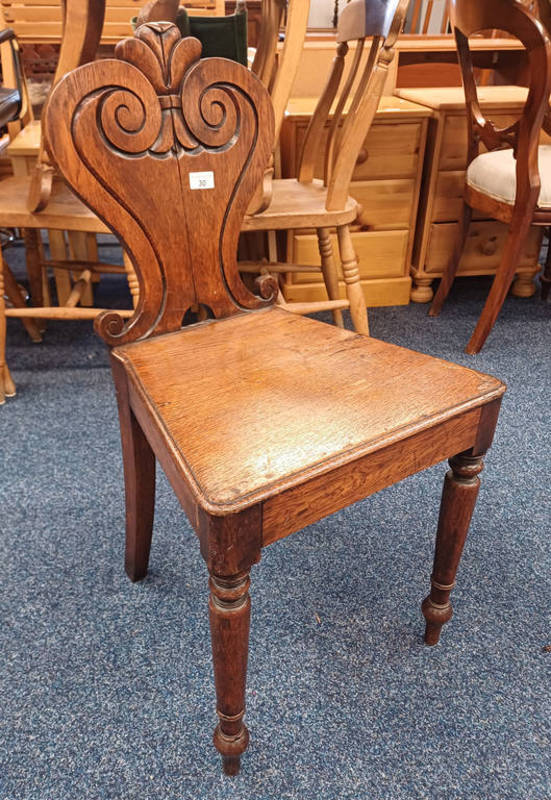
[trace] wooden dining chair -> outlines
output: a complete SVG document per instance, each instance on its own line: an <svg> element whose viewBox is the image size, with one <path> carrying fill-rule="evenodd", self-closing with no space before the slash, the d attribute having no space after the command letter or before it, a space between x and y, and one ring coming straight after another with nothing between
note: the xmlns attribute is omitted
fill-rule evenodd
<svg viewBox="0 0 551 800"><path fill-rule="evenodd" d="M26 88L21 76L19 50L13 29L7 28L0 31L0 43L3 72L8 78L8 86L0 86L0 129L9 129L12 134L20 130L28 117L30 110ZM6 290L4 283L3 271L0 264L0 404L4 403L6 394L11 397L15 392L15 386L7 365L5 359L6 321L5 314L5 298ZM40 333L35 325L28 323L27 329L31 338L40 337ZM0 259L4 259L0 252Z"/></svg>
<svg viewBox="0 0 551 800"><path fill-rule="evenodd" d="M429 0L413 0L412 7L411 19L408 26L407 33L429 35L429 29L431 29L431 22L434 28L434 13L440 11L439 33L444 34L448 31L449 21L449 4L448 0Z"/></svg>
<svg viewBox="0 0 551 800"><path fill-rule="evenodd" d="M227 774L236 774L249 737L243 721L250 613L250 569L260 560L262 548L382 488L451 456L444 488L430 593L422 605L426 623L425 642L436 644L442 625L451 618L450 594L478 490L483 455L491 442L505 385L493 377L274 308L277 287L271 275L259 276L254 294L241 282L236 259L238 237L246 210L273 148L274 117L267 91L248 69L224 59L200 59L200 44L193 38L181 39L175 25L150 22L116 47L117 59L92 62L63 78L50 97L45 118L50 153L70 186L109 225L130 253L140 281L140 302L127 324L115 313L106 313L96 321L96 330L109 346L119 408L126 487L126 571L133 582L146 575L152 534L156 459L160 462L197 535L210 577L209 605L218 717L214 740ZM181 328L187 311L198 303L207 307L211 319Z"/></svg>
<svg viewBox="0 0 551 800"><path fill-rule="evenodd" d="M525 7L514 0L451 0L451 15L465 92L469 133L468 156L463 212L456 246L429 311L431 317L439 314L456 275L468 232L473 209L508 224L508 235L501 260L483 310L466 349L466 353L475 354L481 350L494 324L514 278L520 256L531 225L549 226L551 222L551 145L538 145L543 124L551 134L551 127L548 114L551 87L551 41L540 21ZM477 32L498 26L519 39L525 48L530 66L530 83L528 96L521 117L505 129L498 129L482 112L478 100L468 39ZM489 152L480 152L481 143Z"/></svg>
<svg viewBox="0 0 551 800"><path fill-rule="evenodd" d="M31 305L27 304L9 267L2 257L0 261L0 287L8 300L8 307L2 298L0 305L0 403L15 394L15 385L6 365L5 338L6 318L15 317L21 320L33 341L41 342L45 319L93 320L103 309L93 307L92 282L102 274L126 273L133 298L137 302L138 284L131 265L104 264L98 261L95 234L109 232L105 226L65 185L56 174L45 149L41 143L35 168L0 180L0 226L21 229L24 239ZM63 5L64 32L54 86L66 72L94 58L100 39L106 0L67 0ZM25 126L35 125L28 99L28 91L16 41L10 37L13 48L13 60L10 53L2 52L3 79L5 88L18 90L23 100L17 123L9 132L25 134ZM57 304L51 301L47 274L52 269L56 280ZM40 230L48 230L50 255L45 257ZM131 310L123 310L122 315L132 316Z"/></svg>
<svg viewBox="0 0 551 800"><path fill-rule="evenodd" d="M329 301L286 305L280 294L280 302L292 312L302 314L331 309L336 325L343 326L341 309L349 307L355 331L368 334L366 303L360 283L360 272L350 233L350 226L356 219L360 211L358 203L348 192L353 172L382 95L396 40L403 26L409 0L385 0L375 3L364 0L352 0L341 12L337 34L337 51L326 86L319 100L306 133L297 177L273 180L271 201L266 210L249 218L248 227L259 231L313 229L317 231L322 273ZM316 267L272 262L263 268L273 274L312 272ZM346 298L340 298L339 277L333 250L333 229L336 230ZM315 178L319 152L324 147L324 179ZM345 73L345 60L349 51L353 54L348 74ZM254 264L241 264L241 270L250 272L259 268Z"/></svg>

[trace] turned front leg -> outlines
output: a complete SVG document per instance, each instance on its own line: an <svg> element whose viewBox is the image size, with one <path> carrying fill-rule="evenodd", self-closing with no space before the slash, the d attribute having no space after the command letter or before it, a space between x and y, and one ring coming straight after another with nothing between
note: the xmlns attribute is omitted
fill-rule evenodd
<svg viewBox="0 0 551 800"><path fill-rule="evenodd" d="M479 474L483 468L482 457L462 453L451 458L449 462L451 469L446 475L440 510L430 594L423 602L422 611L426 620L425 643L429 645L436 645L439 639L442 626L451 619L453 613L450 598L450 594L455 585L455 578L480 486Z"/></svg>
<svg viewBox="0 0 551 800"><path fill-rule="evenodd" d="M320 228L317 232L319 249L323 276L328 296L330 300L338 300L340 296L338 274L334 257L332 240L329 229ZM344 327L342 311L338 309L332 311L333 322L339 327Z"/></svg>
<svg viewBox="0 0 551 800"><path fill-rule="evenodd" d="M337 232L343 275L348 299L350 303L350 312L353 325L356 332L369 336L369 329L366 302L361 285L359 267L348 224L337 228Z"/></svg>
<svg viewBox="0 0 551 800"><path fill-rule="evenodd" d="M249 572L247 571L232 577L221 577L211 574L209 607L215 682L219 722L214 733L214 744L222 756L224 772L228 775L237 775L240 767L240 757L246 749L249 741L249 733L243 721L245 710L245 694L250 621Z"/></svg>

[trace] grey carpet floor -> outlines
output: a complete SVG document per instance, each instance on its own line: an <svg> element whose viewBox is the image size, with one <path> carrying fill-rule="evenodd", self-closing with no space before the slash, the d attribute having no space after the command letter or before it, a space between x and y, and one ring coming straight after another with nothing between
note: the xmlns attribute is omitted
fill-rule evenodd
<svg viewBox="0 0 551 800"><path fill-rule="evenodd" d="M43 345L32 345L16 321L9 322L9 358L20 394L0 409L1 450L0 521L0 800L129 800L262 799L476 800L551 799L551 651L551 615L550 496L551 308L540 301L509 298L483 353L473 358L462 353L487 292L488 280L459 280L440 319L427 319L426 306L374 309L370 316L374 336L497 374L509 384L495 443L487 459L479 501L459 573L454 616L437 648L425 648L420 603L427 592L444 463L386 490L267 549L252 576L253 613L247 698L251 743L238 778L223 778L211 738L215 717L207 612L207 580L195 538L164 477L160 474L150 574L142 584L132 585L123 574L124 507L118 422L106 351L87 323L51 323ZM102 289L116 306L122 285L113 278ZM6 255L16 265L21 253L13 248Z"/></svg>

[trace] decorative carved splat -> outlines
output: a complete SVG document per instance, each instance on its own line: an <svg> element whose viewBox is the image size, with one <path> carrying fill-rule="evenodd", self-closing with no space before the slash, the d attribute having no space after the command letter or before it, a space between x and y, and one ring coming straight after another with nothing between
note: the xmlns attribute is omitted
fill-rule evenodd
<svg viewBox="0 0 551 800"><path fill-rule="evenodd" d="M96 320L96 331L112 346L179 329L186 311L194 304L206 304L217 318L267 305L276 298L277 285L259 287L260 297L251 293L240 279L236 258L238 237L247 206L269 160L273 144L273 114L268 94L259 81L244 66L222 59L200 59L201 45L195 38L182 39L176 26L164 22L143 24L132 38L120 42L115 51L117 59L98 61L84 66L65 77L52 93L45 116L50 151L64 177L80 197L113 229L131 256L140 283L140 300L134 316L127 324L117 314L107 313Z"/></svg>

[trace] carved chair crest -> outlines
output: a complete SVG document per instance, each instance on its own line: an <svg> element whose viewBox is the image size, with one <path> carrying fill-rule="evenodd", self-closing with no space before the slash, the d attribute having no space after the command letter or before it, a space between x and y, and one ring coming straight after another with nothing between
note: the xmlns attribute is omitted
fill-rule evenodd
<svg viewBox="0 0 551 800"><path fill-rule="evenodd" d="M272 279L260 285L258 297L243 284L237 268L237 241L247 206L262 176L272 150L274 130L273 113L268 94L259 81L242 65L222 59L200 59L201 45L195 38L181 38L176 26L163 22L143 24L132 38L121 41L115 49L116 59L96 61L69 73L53 90L45 115L46 134L51 154L69 185L118 236L134 263L140 286L140 300L134 316L125 326L120 316L108 312L96 320L96 331L112 346L179 329L186 311L195 304L206 304L217 318L265 306L276 298L277 287Z"/></svg>

